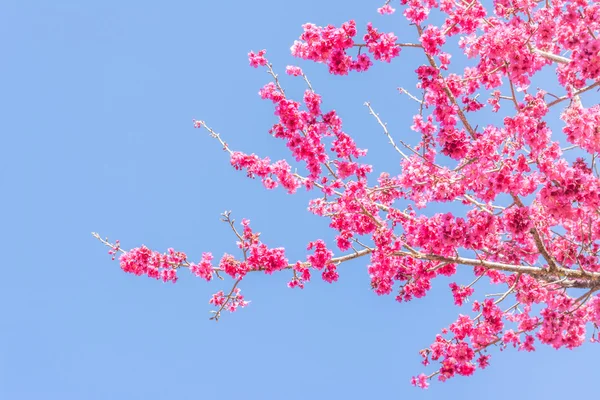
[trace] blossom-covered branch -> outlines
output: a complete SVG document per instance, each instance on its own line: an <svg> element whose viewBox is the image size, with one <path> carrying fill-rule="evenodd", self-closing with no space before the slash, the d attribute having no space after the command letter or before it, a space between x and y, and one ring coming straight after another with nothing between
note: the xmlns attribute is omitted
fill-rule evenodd
<svg viewBox="0 0 600 400"><path fill-rule="evenodd" d="M364 258L372 290L379 295L394 294L397 301L405 302L426 296L435 277L456 275L458 265L472 270L473 276L466 284L451 282L449 289L458 308L471 301L472 316L462 314L421 353L424 365L437 361L437 370L413 377L412 383L425 389L433 377L443 380L487 367L494 347L533 351L536 343L572 349L583 344L588 337L596 343L600 312L600 182L596 162L600 148L600 106L595 90L600 84L600 3L586 0L541 2L495 0L491 13L478 1L400 0L404 16L415 27L399 41L394 32L383 32L368 23L359 43L356 23L350 20L337 27L305 24L300 38L291 47L292 56L326 65L332 75L367 72L376 61L390 63L406 51L423 62L415 71L422 100L400 88L420 105L410 128L413 140L406 139L408 132L389 132L384 118L375 112L370 102L364 104L398 154L401 172L395 176L365 162L366 150L358 147L336 110L323 110L321 97L298 65L285 68L291 79L302 78L308 87L300 100L292 99L284 90L284 79L267 59L265 50L249 53L250 66L264 69L271 80L258 91L261 98L273 103L275 122L268 133L286 144L295 163L233 150L205 121L194 121L195 128L204 128L225 150L233 167L260 181L266 189L284 188L291 195L302 189L315 193L307 208L312 214L327 219L336 239L332 247L319 237L307 244L307 259L289 262L283 248L268 247L245 219L238 227L227 212L222 215L237 240L238 255L224 254L216 264L211 253L203 252L198 262L190 262L186 254L170 249L163 254L142 246L127 251L94 233L118 258L124 272L175 282L181 267L208 281L229 276L233 283L210 298L216 321L225 310L234 311L249 304L239 290L247 273L290 273L289 287L303 288L316 271L329 284L338 281L341 263ZM553 94L531 87L531 81L543 68L552 66L562 93ZM455 36L471 66L459 68L447 52L446 40ZM560 115L562 129L551 129L550 107L566 104ZM444 202L452 212L427 214L428 206ZM382 16L396 13L389 0L377 10ZM475 124L503 112L502 124ZM430 10L437 9L444 22L434 25L429 19ZM502 288L486 294L484 283Z"/></svg>

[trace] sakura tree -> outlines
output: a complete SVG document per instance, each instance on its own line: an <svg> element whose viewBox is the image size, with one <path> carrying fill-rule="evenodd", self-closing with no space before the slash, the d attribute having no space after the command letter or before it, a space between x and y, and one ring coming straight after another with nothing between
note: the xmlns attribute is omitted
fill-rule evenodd
<svg viewBox="0 0 600 400"><path fill-rule="evenodd" d="M596 164L600 147L600 107L596 93L600 85L600 0L495 0L488 10L479 0L400 0L412 41L367 25L360 36L354 20L337 27L305 24L300 39L291 46L293 57L325 64L332 75L367 73L375 61L390 63L408 52L419 53L425 62L415 72L419 83L411 90L399 89L416 108L411 129L417 144L412 146L393 133L368 102L365 106L397 153L402 173L394 176L364 162L365 153L342 126L342 118L335 110L322 110L322 99L299 66L287 66L288 79L303 79L307 88L301 100L286 95L284 80L268 60L265 50L249 53L250 66L266 70L271 79L259 92L262 99L272 102L277 120L268 133L286 143L294 162L276 161L234 150L206 121L194 121L194 127L205 129L225 150L233 167L260 181L267 190L280 187L291 195L302 189L315 194L307 206L310 213L327 219L337 238L333 245L316 236L307 246L306 260L287 260L285 249L268 247L245 219L238 226L227 211L222 217L237 238L238 252L217 258L205 251L199 260L190 260L185 253L171 249L164 254L143 246L126 250L94 233L125 272L176 283L181 268L207 281L231 279L231 284L211 297L214 321L249 304L240 291L247 273L290 274L289 288L303 288L316 273L326 282L335 283L345 261L363 258L372 289L378 295L392 295L401 303L426 296L436 276L454 277L459 269L471 270L473 279L449 284L456 305L468 308L437 335L429 347L421 351L424 366L436 361L435 371L412 378L412 384L425 389L434 376L443 381L457 375L471 376L477 368L487 368L493 348L533 351L537 344L572 349L589 340L596 343L600 314L600 178ZM530 81L546 66L554 69L559 93L551 93L532 86ZM443 50L453 38L472 65L454 69L451 55ZM477 125L472 122L482 112L504 113L503 123ZM451 212L427 216L428 207L436 203L452 203ZM561 130L549 129L550 109L560 107ZM377 11L385 15L396 12L389 0ZM489 293L490 284L499 288Z"/></svg>

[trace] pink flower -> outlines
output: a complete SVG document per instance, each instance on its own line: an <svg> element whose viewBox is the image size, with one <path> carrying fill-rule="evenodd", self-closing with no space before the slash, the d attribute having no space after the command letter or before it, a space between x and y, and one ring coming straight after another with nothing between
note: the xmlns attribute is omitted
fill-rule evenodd
<svg viewBox="0 0 600 400"><path fill-rule="evenodd" d="M296 66L287 66L286 68L286 72L288 75L295 76L302 76L303 74L303 72L301 68Z"/></svg>
<svg viewBox="0 0 600 400"><path fill-rule="evenodd" d="M223 308L230 312L235 312L238 308L242 308L246 307L250 303L247 301L245 301L243 295L240 294L240 288L235 288L230 295L225 295L223 291L220 291L212 295L211 300L210 298L209 303L220 309Z"/></svg>
<svg viewBox="0 0 600 400"><path fill-rule="evenodd" d="M338 280L339 276L335 265L331 263L328 263L324 271L322 273L322 279L327 282L330 283L336 282Z"/></svg>
<svg viewBox="0 0 600 400"><path fill-rule="evenodd" d="M203 253L201 261L197 264L192 263L189 267L191 272L197 276L209 281L212 279L213 269L211 262L213 258L212 253Z"/></svg>
<svg viewBox="0 0 600 400"><path fill-rule="evenodd" d="M430 25L423 31L423 33L420 38L422 44L426 52L431 55L438 55L440 51L440 47L445 43L445 37L438 27Z"/></svg>
<svg viewBox="0 0 600 400"><path fill-rule="evenodd" d="M389 62L400 54L400 48L396 43L397 37L392 33L387 33L383 34L378 32L377 29L373 28L371 22L367 26L368 33L363 37L369 50L373 55L375 59Z"/></svg>
<svg viewBox="0 0 600 400"><path fill-rule="evenodd" d="M267 99L271 100L275 104L285 99L284 95L277 87L274 82L270 82L265 85L261 90L260 88L259 94L262 99Z"/></svg>
<svg viewBox="0 0 600 400"><path fill-rule="evenodd" d="M321 239L309 243L306 250L310 250L314 249L314 254L307 256L307 260L311 265L313 267L319 270L323 269L329 264L333 254L333 252L327 249L325 244Z"/></svg>
<svg viewBox="0 0 600 400"><path fill-rule="evenodd" d="M219 269L226 273L228 275L235 279L239 279L244 277L248 271L248 267L247 263L236 260L233 256L228 254L224 254L219 263Z"/></svg>
<svg viewBox="0 0 600 400"><path fill-rule="evenodd" d="M174 283L178 280L176 270L187 262L185 254L169 249L167 254L162 254L151 250L144 246L133 249L125 253L120 256L120 263L121 269L125 272L134 274L139 276L144 275L156 279L161 279L165 282L171 281Z"/></svg>
<svg viewBox="0 0 600 400"><path fill-rule="evenodd" d="M209 300L209 304L213 304L215 306L222 306L220 305L224 304L225 300L224 292L222 291L220 291L212 295L211 299Z"/></svg>
<svg viewBox="0 0 600 400"><path fill-rule="evenodd" d="M481 356L477 359L477 363L479 367L479 368L484 369L488 366L489 366L489 360L491 356L489 355L480 355Z"/></svg>
<svg viewBox="0 0 600 400"><path fill-rule="evenodd" d="M396 10L389 5L390 4L386 4L376 10L382 15L390 15L394 13L395 11Z"/></svg>
<svg viewBox="0 0 600 400"><path fill-rule="evenodd" d="M267 65L267 61L265 57L263 56L266 54L266 50L261 50L256 54L252 51L248 53L249 61L251 66L255 68L258 68L258 66L265 66Z"/></svg>
<svg viewBox="0 0 600 400"><path fill-rule="evenodd" d="M425 374L420 374L420 375L416 377L412 377L411 382L412 385L423 389L427 389L429 387L428 378Z"/></svg>
<svg viewBox="0 0 600 400"><path fill-rule="evenodd" d="M115 243L108 252L109 255L111 255L111 259L114 261L116 257L116 254L121 250L120 245L120 241L116 239Z"/></svg>
<svg viewBox="0 0 600 400"><path fill-rule="evenodd" d="M474 290L472 287L459 286L455 283L451 283L450 285L454 299L454 303L458 306L462 306L468 297L473 294Z"/></svg>
<svg viewBox="0 0 600 400"><path fill-rule="evenodd" d="M513 330L511 329L510 329L506 331L505 330L504 335L502 340L505 345L512 344L514 348L521 344L520 343L519 335L515 334Z"/></svg>

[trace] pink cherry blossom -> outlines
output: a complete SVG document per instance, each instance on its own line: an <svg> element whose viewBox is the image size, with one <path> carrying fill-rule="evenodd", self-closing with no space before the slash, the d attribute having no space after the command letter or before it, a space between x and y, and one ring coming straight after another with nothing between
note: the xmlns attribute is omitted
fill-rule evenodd
<svg viewBox="0 0 600 400"><path fill-rule="evenodd" d="M250 65L251 66L255 68L257 68L260 66L265 66L267 65L267 61L265 57L263 56L266 54L266 50L261 50L257 52L259 53L255 53L252 51L248 53L248 54Z"/></svg>
<svg viewBox="0 0 600 400"><path fill-rule="evenodd" d="M287 66L286 68L286 72L288 75L295 76L302 76L303 74L303 72L301 68L297 66Z"/></svg>
<svg viewBox="0 0 600 400"><path fill-rule="evenodd" d="M213 257L211 253L206 253L206 252L202 254L202 260L197 264L191 263L189 267L191 272L197 276L209 281L213 278L213 267L211 264Z"/></svg>
<svg viewBox="0 0 600 400"><path fill-rule="evenodd" d="M390 15L394 13L395 11L396 10L389 5L390 4L386 4L376 10L383 15Z"/></svg>

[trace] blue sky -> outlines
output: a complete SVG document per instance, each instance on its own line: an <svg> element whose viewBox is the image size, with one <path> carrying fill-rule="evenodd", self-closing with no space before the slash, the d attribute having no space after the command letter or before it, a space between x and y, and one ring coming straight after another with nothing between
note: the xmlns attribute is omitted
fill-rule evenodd
<svg viewBox="0 0 600 400"><path fill-rule="evenodd" d="M325 67L291 58L289 49L305 22L337 25L354 17L361 30L368 21L394 32L404 41L416 40L400 13L388 18L377 15L378 1L229 2L203 1L1 1L0 10L2 142L1 153L3 276L0 282L2 321L0 332L0 399L183 399L430 398L495 399L575 396L589 394L599 347L589 344L573 352L542 348L535 354L495 351L490 367L470 378L458 378L423 391L410 387L409 379L423 370L418 351L431 343L437 333L462 311L453 306L447 280L437 281L429 297L403 305L371 293L364 259L343 265L339 282L333 285L315 280L303 291L287 289L288 274L248 276L241 289L252 305L233 315L225 314L218 324L208 320L210 294L229 287L218 282L206 283L185 273L176 285L125 275L90 234L93 230L130 248L145 244L162 252L172 246L198 260L203 251L235 252L235 239L218 215L229 209L238 220L248 217L267 245L287 247L290 260L303 259L305 244L317 238L332 239L326 223L305 211L308 194L289 196L281 190L269 191L230 167L225 153L204 131L192 129L192 118L205 119L233 148L277 159L288 157L284 146L266 133L275 120L271 104L260 100L256 91L269 80L265 72L247 67L247 51L265 48L279 73L289 64L301 65L324 100L324 109L335 108L344 119L344 126L369 153L378 171L398 172L398 159L363 104L367 99L398 136L410 137L409 125L417 104L397 94L396 86L414 87L413 71L422 61L417 50L407 49L390 65L379 64L367 74L338 77L328 75ZM292 95L303 93L300 81L285 77L283 83Z"/></svg>

